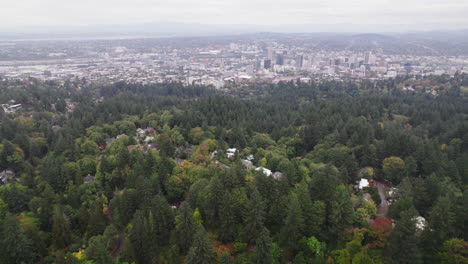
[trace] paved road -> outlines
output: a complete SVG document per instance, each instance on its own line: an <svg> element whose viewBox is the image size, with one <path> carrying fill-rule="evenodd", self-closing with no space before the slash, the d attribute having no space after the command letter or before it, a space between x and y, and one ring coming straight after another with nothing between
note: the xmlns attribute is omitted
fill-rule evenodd
<svg viewBox="0 0 468 264"><path fill-rule="evenodd" d="M377 207L377 213L383 216L388 217L390 204L387 200L386 193L386 188L391 187L389 183L384 181L382 181L374 180L374 183L378 190L379 195L381 200L381 202ZM363 178L364 176L364 171L368 168L373 168L371 167L366 167L359 169L357 174L358 178Z"/></svg>
<svg viewBox="0 0 468 264"><path fill-rule="evenodd" d="M118 235L118 237L114 244L111 252L111 256L115 259L116 257L120 255L120 254L123 249L125 237L121 227L114 222L113 217L113 212L111 208L109 203L108 207L107 216Z"/></svg>
<svg viewBox="0 0 468 264"><path fill-rule="evenodd" d="M378 191L381 201L377 208L377 213L386 217L388 217L390 203L387 201L386 192L386 188L390 187L389 186L389 185L383 182L378 181L374 181Z"/></svg>

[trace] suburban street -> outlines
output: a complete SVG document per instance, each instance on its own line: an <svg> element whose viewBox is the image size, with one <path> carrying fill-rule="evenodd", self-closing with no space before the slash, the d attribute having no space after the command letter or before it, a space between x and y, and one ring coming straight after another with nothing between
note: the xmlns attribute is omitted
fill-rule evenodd
<svg viewBox="0 0 468 264"><path fill-rule="evenodd" d="M377 187L378 191L381 201L377 208L377 213L386 217L388 217L390 203L387 201L386 192L386 188L388 188L389 187L387 183L375 180L375 186Z"/></svg>

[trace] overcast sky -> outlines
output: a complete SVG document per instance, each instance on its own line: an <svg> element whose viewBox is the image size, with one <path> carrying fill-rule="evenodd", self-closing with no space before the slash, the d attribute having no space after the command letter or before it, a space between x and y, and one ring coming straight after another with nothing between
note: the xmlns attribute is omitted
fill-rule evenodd
<svg viewBox="0 0 468 264"><path fill-rule="evenodd" d="M468 29L468 0L57 0L56 0L3 0L0 6L0 28L14 28L20 26L48 26L114 24L136 24L162 21L209 24L247 24L268 25L301 24L376 24L457 25Z"/></svg>

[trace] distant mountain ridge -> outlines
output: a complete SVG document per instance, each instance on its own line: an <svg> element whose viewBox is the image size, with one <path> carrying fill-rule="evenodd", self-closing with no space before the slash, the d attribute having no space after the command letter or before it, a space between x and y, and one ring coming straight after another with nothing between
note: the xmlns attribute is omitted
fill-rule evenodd
<svg viewBox="0 0 468 264"><path fill-rule="evenodd" d="M72 25L68 26L64 25L60 26L27 26L7 27L0 25L0 35L43 34L55 34L59 35L82 34L102 34L106 35L111 34L139 34L166 35L179 36L184 35L188 36L203 35L219 35L242 34L265 32L302 33L334 32L343 33L378 33L407 32L409 31L421 33L428 32L427 29L435 29L445 33L448 29L468 32L468 24L465 28L459 25L397 25L381 25L377 24L373 25L349 24L300 24L278 25L238 24L212 24L186 23L161 21L159 22L136 24L110 25L88 25L82 26ZM429 31L430 34L438 31Z"/></svg>
<svg viewBox="0 0 468 264"><path fill-rule="evenodd" d="M0 41L15 40L72 40L117 39L174 38L191 38L208 43L215 40L232 41L247 39L271 38L297 41L306 45L314 45L317 49L334 50L344 50L361 51L374 50L392 54L435 55L468 55L468 29L456 30L421 31L413 32L374 32L370 31L357 32L329 31L321 31L322 25L289 25L279 26L245 25L211 25L163 22L134 25L118 25L55 27L51 28L37 27L31 27L15 30L0 30ZM351 28L356 28L356 25L351 25Z"/></svg>

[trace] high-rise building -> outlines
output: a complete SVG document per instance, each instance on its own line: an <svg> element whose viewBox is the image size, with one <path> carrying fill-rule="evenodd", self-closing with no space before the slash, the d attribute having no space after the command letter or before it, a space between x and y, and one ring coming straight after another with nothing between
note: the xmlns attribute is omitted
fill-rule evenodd
<svg viewBox="0 0 468 264"><path fill-rule="evenodd" d="M320 59L318 57L310 56L309 55L310 66L315 66L320 64Z"/></svg>
<svg viewBox="0 0 468 264"><path fill-rule="evenodd" d="M269 60L273 60L274 58L275 53L273 49L273 47L268 47L267 50L267 57Z"/></svg>
<svg viewBox="0 0 468 264"><path fill-rule="evenodd" d="M369 64L371 53L371 51L369 51L365 53L364 63L367 64Z"/></svg>
<svg viewBox="0 0 468 264"><path fill-rule="evenodd" d="M254 69L257 71L261 69L263 65L263 61L261 60L258 60L255 62Z"/></svg>
<svg viewBox="0 0 468 264"><path fill-rule="evenodd" d="M235 43L230 43L230 45L229 45L231 50L236 50L240 47Z"/></svg>
<svg viewBox="0 0 468 264"><path fill-rule="evenodd" d="M364 63L367 64L375 64L376 60L376 56L372 54L372 52L370 51L368 52L366 52L365 57Z"/></svg>
<svg viewBox="0 0 468 264"><path fill-rule="evenodd" d="M276 57L276 64L279 65L284 65L284 58L282 54L278 54Z"/></svg>
<svg viewBox="0 0 468 264"><path fill-rule="evenodd" d="M264 59L264 68L266 69L270 69L271 67L271 60L270 59L266 59L265 61Z"/></svg>
<svg viewBox="0 0 468 264"><path fill-rule="evenodd" d="M299 67L303 67L303 62L304 58L303 55L297 55L296 58L296 66Z"/></svg>
<svg viewBox="0 0 468 264"><path fill-rule="evenodd" d="M246 68L246 72L247 74L252 76L254 73L254 66L252 65L247 65Z"/></svg>

